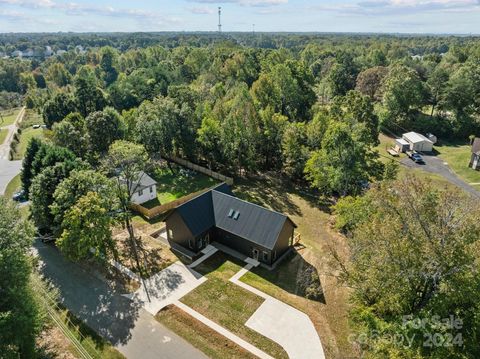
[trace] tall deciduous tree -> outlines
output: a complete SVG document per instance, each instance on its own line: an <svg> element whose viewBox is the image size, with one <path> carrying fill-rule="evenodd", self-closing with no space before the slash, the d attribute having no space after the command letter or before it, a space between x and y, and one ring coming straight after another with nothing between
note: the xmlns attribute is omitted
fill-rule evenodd
<svg viewBox="0 0 480 359"><path fill-rule="evenodd" d="M349 232L348 241L350 250L346 258L334 252L339 261L340 279L353 289L352 294L353 306L351 316L357 330L366 340L363 344L366 357L443 358L475 358L479 356L478 335L480 327L478 298L480 294L480 269L478 259L480 244L480 207L477 200L469 197L457 189L447 188L439 189L427 181L409 176L397 182L387 182L370 190L364 199L357 201L341 200L337 206L337 215L342 223L348 223ZM430 336L450 338L449 345L426 345ZM461 321L460 328L439 323L439 319L450 318ZM403 338L403 342L384 339L391 335Z"/></svg>
<svg viewBox="0 0 480 359"><path fill-rule="evenodd" d="M69 114L76 111L76 104L74 99L71 95L61 92L56 94L53 98L46 102L43 108L43 115L44 121L48 128L51 128L55 123L59 122L65 118Z"/></svg>
<svg viewBox="0 0 480 359"><path fill-rule="evenodd" d="M105 260L112 256L116 258L116 249L111 230L112 218L109 213L110 209L110 202L96 192L89 192L78 199L76 203L65 212L62 224L63 230L57 242L58 247L70 258L77 260L86 258L93 254L94 257L100 260Z"/></svg>
<svg viewBox="0 0 480 359"><path fill-rule="evenodd" d="M3 358L35 358L35 352L36 336L39 332L42 324L39 305L31 285L31 274L32 268L29 253L34 234L34 229L30 221L23 219L18 209L13 203L0 196L0 351Z"/></svg>
<svg viewBox="0 0 480 359"><path fill-rule="evenodd" d="M85 124L89 146L90 150L97 154L105 154L108 150L110 145L115 141L123 138L125 131L123 120L117 111L109 107L101 111L94 112L87 116L85 120Z"/></svg>
<svg viewBox="0 0 480 359"><path fill-rule="evenodd" d="M55 124L52 129L53 131L53 136L52 138L54 143L59 146L64 147L72 151L77 157L85 157L85 152L88 147L88 142L85 119L78 113L71 113L60 122Z"/></svg>
<svg viewBox="0 0 480 359"><path fill-rule="evenodd" d="M51 212L54 217L54 224L57 233L61 233L64 228L63 223L64 217L66 212L75 205L80 198L90 192L98 194L111 212L115 209L115 189L111 180L99 172L92 170L73 170L66 179L61 182L57 187L53 195L54 200L50 208Z"/></svg>
<svg viewBox="0 0 480 359"><path fill-rule="evenodd" d="M369 133L364 124L360 124L352 127L345 123L337 122L332 122L329 126L322 141L321 149L313 152L305 167L306 178L311 182L312 186L319 189L324 193L344 195L358 193L367 182L372 178L380 178L384 169L378 159L378 154L372 150Z"/></svg>

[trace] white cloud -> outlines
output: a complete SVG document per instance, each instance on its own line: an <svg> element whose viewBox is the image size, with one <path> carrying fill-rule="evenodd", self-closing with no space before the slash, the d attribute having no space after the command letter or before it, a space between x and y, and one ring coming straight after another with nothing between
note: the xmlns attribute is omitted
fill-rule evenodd
<svg viewBox="0 0 480 359"><path fill-rule="evenodd" d="M237 4L242 6L261 7L275 6L280 5L287 4L289 0L186 0L190 2L213 4L224 4L228 3L233 4Z"/></svg>
<svg viewBox="0 0 480 359"><path fill-rule="evenodd" d="M328 11L334 11L343 14L372 15L397 15L414 14L422 12L451 12L480 10L480 0L367 0L354 3L341 2L330 5L321 5L312 7L319 10Z"/></svg>
<svg viewBox="0 0 480 359"><path fill-rule="evenodd" d="M207 7L191 7L187 10L194 14L201 15L207 14L211 14L215 13L215 9Z"/></svg>

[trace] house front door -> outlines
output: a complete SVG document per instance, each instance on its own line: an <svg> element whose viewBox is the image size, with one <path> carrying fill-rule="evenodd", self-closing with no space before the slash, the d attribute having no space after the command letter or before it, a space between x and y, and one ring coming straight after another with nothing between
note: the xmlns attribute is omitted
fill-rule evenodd
<svg viewBox="0 0 480 359"><path fill-rule="evenodd" d="M253 259L258 260L259 258L259 250L255 248L253 248L252 253Z"/></svg>

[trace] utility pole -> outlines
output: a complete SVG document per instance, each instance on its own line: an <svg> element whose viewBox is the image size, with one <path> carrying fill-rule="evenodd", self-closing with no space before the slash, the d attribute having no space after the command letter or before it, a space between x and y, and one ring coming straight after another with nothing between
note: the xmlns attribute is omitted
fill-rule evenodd
<svg viewBox="0 0 480 359"><path fill-rule="evenodd" d="M221 17L221 7L218 7L218 32L220 33L222 32Z"/></svg>

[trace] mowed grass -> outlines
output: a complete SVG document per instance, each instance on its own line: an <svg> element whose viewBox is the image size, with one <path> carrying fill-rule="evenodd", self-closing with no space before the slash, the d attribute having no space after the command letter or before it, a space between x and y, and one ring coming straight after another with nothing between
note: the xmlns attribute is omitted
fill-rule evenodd
<svg viewBox="0 0 480 359"><path fill-rule="evenodd" d="M8 134L8 129L0 129L0 144L3 144L4 143L6 138Z"/></svg>
<svg viewBox="0 0 480 359"><path fill-rule="evenodd" d="M164 308L155 316L156 320L164 325L189 342L195 347L204 353L209 357L213 359L253 359L257 357L252 354L196 319L175 306L171 305Z"/></svg>
<svg viewBox="0 0 480 359"><path fill-rule="evenodd" d="M471 145L462 143L453 144L451 143L441 143L443 145L434 147L439 153L439 157L443 159L449 166L460 178L474 187L480 190L480 171L473 170L472 168L468 167L471 157Z"/></svg>
<svg viewBox="0 0 480 359"><path fill-rule="evenodd" d="M240 287L229 281L229 279L242 268L243 263L239 263L235 259L228 257L222 253L217 253L194 269L208 277L207 281L182 298L181 301L198 312L229 330L243 339L257 347L275 358L289 358L281 346L244 325L247 321L260 306L263 303L264 299Z"/></svg>
<svg viewBox="0 0 480 359"><path fill-rule="evenodd" d="M349 305L349 290L340 285L330 273L335 273L337 269L333 264L334 259L329 248L333 243L339 252L343 254L347 251L346 239L331 228L332 217L327 206L320 204L317 195L308 191L304 188L298 190L287 180L283 181L278 174L273 174L236 181L234 193L239 197L288 215L298 226L296 232L301 234L301 242L305 248L300 247L273 271L257 268L243 276L241 280L290 305L307 314L312 321L319 335L327 358L355 358L359 356L349 341L350 329L348 317ZM304 297L299 289L299 284L302 279L302 271L312 265L318 272L325 299L319 301L311 300Z"/></svg>
<svg viewBox="0 0 480 359"><path fill-rule="evenodd" d="M45 136L45 132L48 131L41 128L35 129L34 129L30 127L23 130L20 136L20 140L16 148L15 154L13 158L15 160L20 160L24 157L28 143L29 143L30 139L35 138L43 139Z"/></svg>
<svg viewBox="0 0 480 359"><path fill-rule="evenodd" d="M8 126L14 123L18 114L20 110L20 108L15 108L17 109L11 109L3 111L0 112L0 127L3 127Z"/></svg>
<svg viewBox="0 0 480 359"><path fill-rule="evenodd" d="M22 184L21 183L21 179L20 174L16 176L8 183L8 184L5 190L4 196L9 199L11 199L14 193L21 189Z"/></svg>
<svg viewBox="0 0 480 359"><path fill-rule="evenodd" d="M215 184L219 182L212 178L197 172L191 172L181 171L182 167L176 165L172 165L174 172L173 172L167 167L162 167L155 170L152 176L157 182L157 196L159 204L164 204L180 198L184 196L215 185Z"/></svg>

